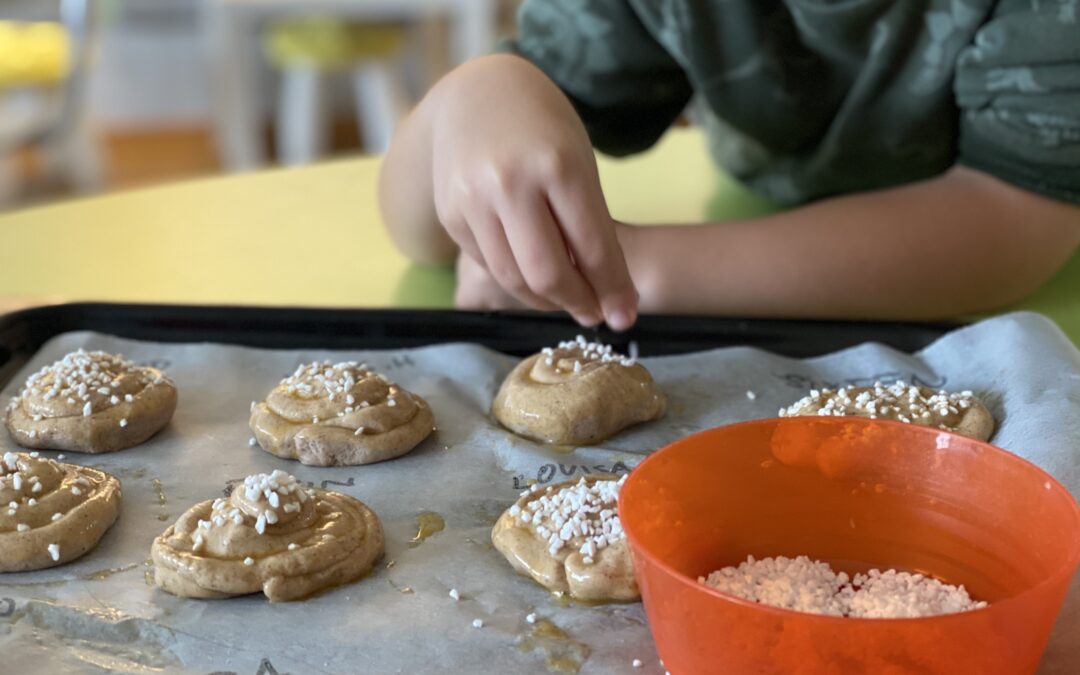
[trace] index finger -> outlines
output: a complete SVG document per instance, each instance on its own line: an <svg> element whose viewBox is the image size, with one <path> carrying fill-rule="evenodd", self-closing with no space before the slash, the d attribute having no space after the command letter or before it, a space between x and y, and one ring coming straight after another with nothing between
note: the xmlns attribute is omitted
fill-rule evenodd
<svg viewBox="0 0 1080 675"><path fill-rule="evenodd" d="M526 282L536 294L565 309L583 326L592 326L602 321L601 310L592 288L572 263L567 245L546 199L540 191L522 193L502 204L503 221L507 226L505 231L508 242Z"/></svg>
<svg viewBox="0 0 1080 675"><path fill-rule="evenodd" d="M549 202L572 255L576 266L593 289L600 303L606 321L613 330L627 330L636 321L638 296L630 275L622 249L615 235L614 227L597 181L571 181L559 180L549 188Z"/></svg>

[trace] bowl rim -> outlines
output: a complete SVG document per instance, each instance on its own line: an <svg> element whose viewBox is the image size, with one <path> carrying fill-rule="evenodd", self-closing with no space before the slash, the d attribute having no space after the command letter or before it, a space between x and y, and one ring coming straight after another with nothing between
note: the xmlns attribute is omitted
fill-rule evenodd
<svg viewBox="0 0 1080 675"><path fill-rule="evenodd" d="M1073 544L1074 562L1065 565L1031 586L1018 593L997 601L987 603L985 607L959 612L918 617L877 618L840 616L813 613L761 604L720 591L676 570L642 545L637 536L627 524L620 492L618 511L625 535L633 553L647 558L651 564L661 569L664 573L695 590L748 609L775 615L781 619L800 619L834 623L838 625L886 621L891 622L939 622L961 620L971 615L1005 611L1013 604L1062 577L1068 582L1080 566L1080 537ZM840 417L820 416L760 418L711 427L679 438L654 451L632 469L623 486L623 491L634 479L634 474L663 453L693 438L712 434L722 430L745 426L761 426L767 424L808 424L812 422L831 424L860 424L868 426L883 426L921 433L945 434L979 444L994 453L1004 455L1006 459L1032 469L1050 483L1052 491L1060 490L1073 503L1073 518L1080 529L1080 504L1068 489L1042 468L1012 452L986 441L940 429L890 420L872 419L853 416Z"/></svg>

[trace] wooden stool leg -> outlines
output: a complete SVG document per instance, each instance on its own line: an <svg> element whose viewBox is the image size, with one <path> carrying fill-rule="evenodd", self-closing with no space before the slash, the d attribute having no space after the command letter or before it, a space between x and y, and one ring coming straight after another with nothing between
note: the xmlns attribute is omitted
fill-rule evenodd
<svg viewBox="0 0 1080 675"><path fill-rule="evenodd" d="M16 203L21 191L21 177L14 156L8 156L0 155L0 211Z"/></svg>
<svg viewBox="0 0 1080 675"><path fill-rule="evenodd" d="M64 182L70 189L83 194L101 191L105 185L103 165L100 150L89 123L84 118L73 122L71 127L59 133L53 141L46 143L44 150L45 173L52 180L58 179Z"/></svg>
<svg viewBox="0 0 1080 675"><path fill-rule="evenodd" d="M354 93L363 148L367 153L380 154L386 151L398 122L408 110L408 97L401 74L396 68L396 63L388 61L371 61L358 64L353 68L353 78Z"/></svg>
<svg viewBox="0 0 1080 675"><path fill-rule="evenodd" d="M280 163L287 165L296 165L310 163L325 155L328 149L329 102L325 85L325 74L315 66L294 65L283 70L280 91L276 129L277 152Z"/></svg>

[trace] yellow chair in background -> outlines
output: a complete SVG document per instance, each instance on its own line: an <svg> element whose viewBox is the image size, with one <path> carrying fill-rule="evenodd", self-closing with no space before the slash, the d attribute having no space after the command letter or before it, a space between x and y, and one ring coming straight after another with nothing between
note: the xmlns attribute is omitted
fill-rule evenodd
<svg viewBox="0 0 1080 675"><path fill-rule="evenodd" d="M45 181L63 181L68 187L84 192L99 188L102 181L101 164L96 147L86 126L84 113L85 65L87 55L90 17L90 0L61 0L53 5L52 15L58 15L60 21L0 21L0 206L18 196L22 189L22 173L16 170L11 159L24 148L37 148L41 153L40 172Z"/></svg>
<svg viewBox="0 0 1080 675"><path fill-rule="evenodd" d="M71 54L68 33L61 24L52 22L38 22L28 23L8 21L0 21L0 91L24 87L58 86L66 79L70 71Z"/></svg>
<svg viewBox="0 0 1080 675"><path fill-rule="evenodd" d="M398 121L407 112L409 105L402 68L402 48L406 38L405 27L396 25L361 24L317 17L285 21L271 25L264 34L263 47L267 59L282 76L276 118L276 140L279 161L287 166L313 162L328 151L331 97L326 85L335 77L345 76L350 81L364 151L375 154L385 151Z"/></svg>

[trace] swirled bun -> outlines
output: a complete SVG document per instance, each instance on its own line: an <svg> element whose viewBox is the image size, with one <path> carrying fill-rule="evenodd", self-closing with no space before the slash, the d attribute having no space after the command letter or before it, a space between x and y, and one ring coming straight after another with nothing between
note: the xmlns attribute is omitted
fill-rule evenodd
<svg viewBox="0 0 1080 675"><path fill-rule="evenodd" d="M331 587L361 579L384 553L384 535L376 514L361 501L340 493L303 487L290 475L277 470L271 474L252 475L227 498L207 501L194 505L152 543L151 552L156 586L174 595L198 598L218 598L263 592L271 602L301 599Z"/></svg>
<svg viewBox="0 0 1080 675"><path fill-rule="evenodd" d="M256 440L265 451L280 457L297 460L304 464L322 466L359 465L387 460L408 453L434 430L434 417L426 401L355 362L336 363L316 362L298 367L295 373L282 381L267 395L266 400L253 405L249 423Z"/></svg>
<svg viewBox="0 0 1080 675"><path fill-rule="evenodd" d="M15 441L24 447L94 453L111 452L135 446L149 439L169 422L176 408L177 392L173 382L157 368L139 366L119 356L98 351L86 352L80 349L30 376L18 395L9 402L5 420L8 430Z"/></svg>
<svg viewBox="0 0 1080 675"><path fill-rule="evenodd" d="M497 520L492 532L492 543L519 574L530 577L545 588L587 601L630 601L639 599L640 593L634 576L631 553L617 514L617 499L623 480L612 476L589 476L541 488L535 487L522 493L518 500Z"/></svg>
<svg viewBox="0 0 1080 675"><path fill-rule="evenodd" d="M836 390L829 389L813 390L806 397L779 411L780 416L853 416L889 420L934 427L986 441L993 435L995 423L992 415L982 402L970 391L951 393L944 390L934 390L924 386L911 385L899 380L889 386L878 382L868 387L842 387Z"/></svg>
<svg viewBox="0 0 1080 675"><path fill-rule="evenodd" d="M38 457L36 452L28 454L7 452L0 461L0 501L7 507L0 507L0 572L27 571L63 565L91 551L118 517L121 500L121 487L118 478L101 471Z"/></svg>
<svg viewBox="0 0 1080 675"><path fill-rule="evenodd" d="M645 368L634 360L612 352L610 346L587 342L581 335L576 340L564 342L525 359L505 378L493 402L492 413L501 424L517 434L550 443L570 445L582 445L598 443L630 426L662 417L666 408L666 398Z"/></svg>

